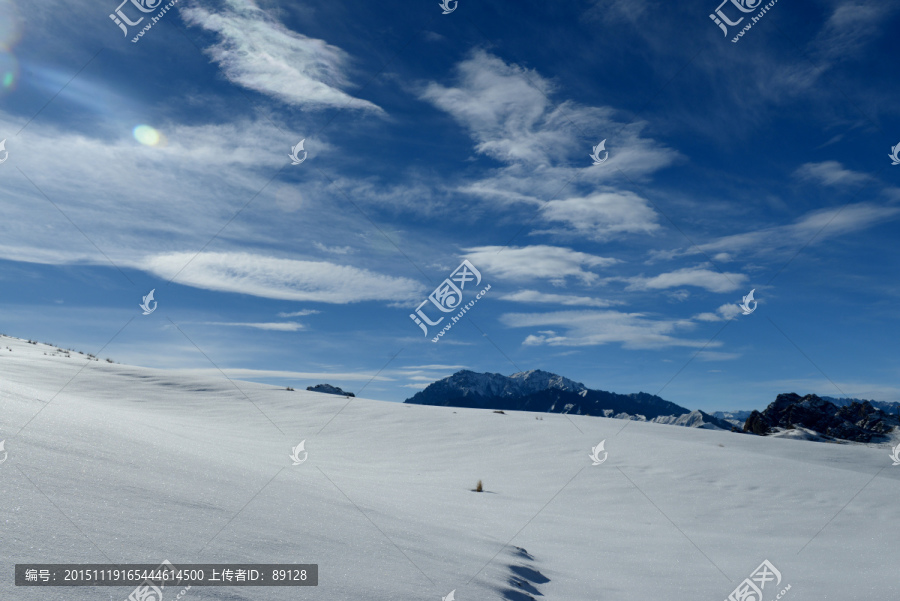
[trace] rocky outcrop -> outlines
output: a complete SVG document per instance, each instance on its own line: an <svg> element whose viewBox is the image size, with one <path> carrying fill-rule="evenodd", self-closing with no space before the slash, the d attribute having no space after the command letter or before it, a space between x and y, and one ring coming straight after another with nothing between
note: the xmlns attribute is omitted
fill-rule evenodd
<svg viewBox="0 0 900 601"><path fill-rule="evenodd" d="M319 384L315 386L308 386L306 390L314 392L339 395L349 397L355 397L354 393L349 393L344 391L340 388L327 384Z"/></svg>
<svg viewBox="0 0 900 601"><path fill-rule="evenodd" d="M866 401L852 403L840 407L829 401L812 394L801 397L794 393L780 394L763 412L753 411L747 419L742 431L760 435L772 434L779 429L805 428L827 437L858 442L879 442L885 440L887 434L900 425L900 420L897 416L888 414Z"/></svg>

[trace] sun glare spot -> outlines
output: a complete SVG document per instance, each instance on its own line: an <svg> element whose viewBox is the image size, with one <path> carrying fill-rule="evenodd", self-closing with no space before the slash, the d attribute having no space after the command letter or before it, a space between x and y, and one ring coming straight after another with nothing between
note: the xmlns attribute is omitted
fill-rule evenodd
<svg viewBox="0 0 900 601"><path fill-rule="evenodd" d="M159 146L162 136L160 132L152 127L147 125L138 125L133 130L133 136L141 144L149 146Z"/></svg>

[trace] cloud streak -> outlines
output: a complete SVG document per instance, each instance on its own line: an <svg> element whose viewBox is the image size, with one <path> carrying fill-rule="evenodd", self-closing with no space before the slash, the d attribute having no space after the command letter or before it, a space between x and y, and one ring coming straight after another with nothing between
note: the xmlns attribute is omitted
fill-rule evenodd
<svg viewBox="0 0 900 601"><path fill-rule="evenodd" d="M324 41L306 36L288 29L260 8L251 0L225 0L222 10L212 12L197 4L181 9L181 13L187 23L218 34L219 42L205 51L221 68L225 76L235 84L267 95L291 105L314 109L345 107L381 113L382 109L371 102L355 98L339 88L349 85L344 72L349 56L343 50Z"/></svg>
<svg viewBox="0 0 900 601"><path fill-rule="evenodd" d="M527 303L556 304L574 306L588 306L604 308L623 303L620 301L615 301L591 297L572 295L568 295L549 293L544 293L533 290L520 290L513 293L506 294L498 297L499 300Z"/></svg>
<svg viewBox="0 0 900 601"><path fill-rule="evenodd" d="M695 325L689 320L653 320L640 313L626 313L615 311L584 311L563 311L543 313L509 313L501 316L501 322L510 327L521 328L556 327L565 329L565 334L558 334L553 330L528 335L522 343L526 346L589 346L619 343L626 349L658 349L676 346L698 348L706 346L716 347L721 345L719 341L692 340L673 336L679 329L686 329Z"/></svg>
<svg viewBox="0 0 900 601"><path fill-rule="evenodd" d="M142 264L143 269L161 278L168 279L177 276L176 283L203 289L244 294L273 299L320 302L342 304L369 301L411 301L425 294L425 288L414 280L383 275L364 269L322 261L308 261L276 258L250 253L201 253L195 257L190 253L171 253L147 257Z"/></svg>
<svg viewBox="0 0 900 601"><path fill-rule="evenodd" d="M293 332L305 329L305 325L294 322L276 322L262 323L240 322L204 322L205 325L211 325L235 327L246 327L264 330L275 331Z"/></svg>
<svg viewBox="0 0 900 601"><path fill-rule="evenodd" d="M900 208L883 206L870 203L860 203L843 207L822 209L810 212L791 224L766 228L750 232L722 237L711 242L700 245L699 249L708 254L719 252L765 254L799 249L801 245L819 243L837 236L866 229L883 222L895 219L900 215ZM686 254L700 252L695 249L687 249Z"/></svg>
<svg viewBox="0 0 900 601"><path fill-rule="evenodd" d="M616 259L601 257L573 250L568 248L543 245L535 245L524 247L485 246L466 249L465 255L485 276L490 275L501 279L524 280L546 279L562 285L567 277L574 277L587 284L597 281L599 277L596 273L586 270L592 267L605 267L618 263Z"/></svg>
<svg viewBox="0 0 900 601"><path fill-rule="evenodd" d="M659 290L684 286L693 286L702 288L711 292L720 293L731 292L741 287L749 279L745 275L738 273L720 272L708 269L702 266L684 268L652 277L639 277L629 278L630 284L627 289L636 290Z"/></svg>

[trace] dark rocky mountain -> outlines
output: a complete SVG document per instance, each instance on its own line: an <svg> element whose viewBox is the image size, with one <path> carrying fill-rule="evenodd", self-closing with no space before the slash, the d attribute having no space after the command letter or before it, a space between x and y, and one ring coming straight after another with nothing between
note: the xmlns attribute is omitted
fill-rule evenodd
<svg viewBox="0 0 900 601"><path fill-rule="evenodd" d="M742 431L762 435L772 434L782 429L807 428L827 437L858 442L881 442L887 439L885 435L900 426L900 419L877 408L867 401L851 403L842 407L813 394L802 397L794 393L780 394L763 412L753 411L747 419Z"/></svg>
<svg viewBox="0 0 900 601"><path fill-rule="evenodd" d="M732 425L702 412L695 412L648 393L621 394L589 389L582 384L542 370L534 370L506 376L494 373L479 373L463 370L432 384L404 402L412 404L503 410L512 410L612 417L696 427L716 427L730 430Z"/></svg>
<svg viewBox="0 0 900 601"><path fill-rule="evenodd" d="M319 384L315 386L308 386L305 390L322 393L339 395L349 397L355 397L354 393L349 393L344 391L340 388L327 384Z"/></svg>

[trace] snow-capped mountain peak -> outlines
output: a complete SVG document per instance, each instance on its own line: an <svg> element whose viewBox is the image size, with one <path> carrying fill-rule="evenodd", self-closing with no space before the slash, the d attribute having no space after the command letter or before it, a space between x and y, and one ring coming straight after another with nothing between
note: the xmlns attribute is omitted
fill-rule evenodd
<svg viewBox="0 0 900 601"><path fill-rule="evenodd" d="M562 376L541 370L531 370L529 371L520 372L510 375L509 379L520 383L521 387L517 392L526 394L543 390L554 388L577 393L583 392L588 389L582 384L569 379Z"/></svg>

